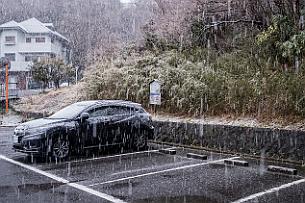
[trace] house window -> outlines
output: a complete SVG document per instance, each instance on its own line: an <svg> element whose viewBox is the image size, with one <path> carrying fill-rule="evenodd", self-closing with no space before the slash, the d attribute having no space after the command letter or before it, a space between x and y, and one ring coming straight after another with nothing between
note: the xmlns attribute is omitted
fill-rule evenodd
<svg viewBox="0 0 305 203"><path fill-rule="evenodd" d="M32 62L30 61L34 62L37 62L39 58L39 56L25 56L25 61L28 62Z"/></svg>
<svg viewBox="0 0 305 203"><path fill-rule="evenodd" d="M45 43L45 37L37 37L36 39L36 43Z"/></svg>
<svg viewBox="0 0 305 203"><path fill-rule="evenodd" d="M26 43L31 43L31 38L26 38Z"/></svg>
<svg viewBox="0 0 305 203"><path fill-rule="evenodd" d="M6 36L5 39L5 43L14 44L16 43L16 37L14 36Z"/></svg>
<svg viewBox="0 0 305 203"><path fill-rule="evenodd" d="M40 61L41 57L37 56L33 56L32 59L33 62L35 63Z"/></svg>
<svg viewBox="0 0 305 203"><path fill-rule="evenodd" d="M14 53L6 53L5 56L9 61L16 61L16 54Z"/></svg>
<svg viewBox="0 0 305 203"><path fill-rule="evenodd" d="M51 43L54 43L55 42L55 38L53 36L51 39Z"/></svg>

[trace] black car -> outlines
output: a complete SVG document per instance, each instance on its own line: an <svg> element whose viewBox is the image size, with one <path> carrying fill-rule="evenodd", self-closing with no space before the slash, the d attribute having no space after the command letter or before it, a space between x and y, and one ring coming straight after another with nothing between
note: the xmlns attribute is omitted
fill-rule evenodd
<svg viewBox="0 0 305 203"><path fill-rule="evenodd" d="M154 132L154 128L152 124L151 116L139 104L127 101L107 100L102 100L98 101L86 101L75 103L61 110L49 117L33 120L22 124L15 128L13 138L13 150L33 155L52 157L58 159L64 159L73 153L78 154L82 153L88 149L95 149L102 150L110 147L123 148L135 148L139 150L146 148L148 139L152 138Z"/></svg>

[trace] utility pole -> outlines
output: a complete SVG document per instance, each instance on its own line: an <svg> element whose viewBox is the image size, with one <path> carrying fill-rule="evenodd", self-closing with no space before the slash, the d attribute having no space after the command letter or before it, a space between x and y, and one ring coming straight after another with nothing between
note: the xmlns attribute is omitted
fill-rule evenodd
<svg viewBox="0 0 305 203"><path fill-rule="evenodd" d="M76 69L75 72L75 80L77 86L78 83L78 73L79 67L77 66L74 68Z"/></svg>
<svg viewBox="0 0 305 203"><path fill-rule="evenodd" d="M8 58L2 57L0 59L0 64L1 74L3 70L4 72L4 80L2 85L1 83L1 86L5 92L5 112L8 113L9 109L9 76L10 62ZM1 98L1 102L2 104L2 100ZM2 92L1 95L2 97ZM5 91L4 89L5 87Z"/></svg>
<svg viewBox="0 0 305 203"><path fill-rule="evenodd" d="M10 64L6 63L5 68L5 79L6 83L5 81L6 85L6 113L10 112L9 111L9 65Z"/></svg>

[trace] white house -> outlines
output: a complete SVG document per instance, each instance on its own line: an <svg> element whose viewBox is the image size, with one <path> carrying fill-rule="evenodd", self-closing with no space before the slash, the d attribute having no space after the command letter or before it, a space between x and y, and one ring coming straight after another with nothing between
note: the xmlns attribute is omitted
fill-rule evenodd
<svg viewBox="0 0 305 203"><path fill-rule="evenodd" d="M30 81L29 69L32 63L46 57L49 58L55 58L55 57L63 59L66 63L70 63L70 59L71 51L69 47L69 41L67 38L55 31L52 23L43 23L35 18L33 18L20 22L11 21L0 25L0 57L5 57L9 59L11 63L10 76L10 83L16 83L18 89L23 89L27 88L29 79Z"/></svg>

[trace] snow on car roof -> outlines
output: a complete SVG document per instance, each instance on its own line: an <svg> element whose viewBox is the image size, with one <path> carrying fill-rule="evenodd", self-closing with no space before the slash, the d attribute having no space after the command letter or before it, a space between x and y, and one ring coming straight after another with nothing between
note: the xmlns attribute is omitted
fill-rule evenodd
<svg viewBox="0 0 305 203"><path fill-rule="evenodd" d="M97 104L108 105L120 105L135 106L140 107L141 105L141 104L129 101L119 100L92 100L90 101L83 101L75 103L77 105L85 106L89 106Z"/></svg>

